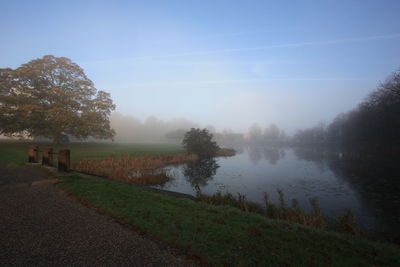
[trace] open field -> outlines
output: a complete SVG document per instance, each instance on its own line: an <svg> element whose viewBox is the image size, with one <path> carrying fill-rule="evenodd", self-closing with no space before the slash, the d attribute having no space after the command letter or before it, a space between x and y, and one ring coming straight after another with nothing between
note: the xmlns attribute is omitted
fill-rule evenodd
<svg viewBox="0 0 400 267"><path fill-rule="evenodd" d="M61 149L71 149L71 161L76 161L92 159L129 156L157 155L174 154L182 152L184 151L179 145L171 144L132 144L110 143L73 143L57 145L50 143L13 142L0 141L0 166L10 165L17 165L25 163L28 157L28 147L31 145L38 145L40 149L46 147L53 147L55 152Z"/></svg>
<svg viewBox="0 0 400 267"><path fill-rule="evenodd" d="M259 214L244 212L232 207L216 206L183 198L179 198L161 193L112 181L74 174L64 177L59 186L68 192L76 196L82 201L130 225L135 229L146 233L155 238L176 246L195 258L199 257L206 262L219 265L232 264L242 266L266 265L277 266L396 266L400 264L400 249L396 246L369 241L352 236L325 231L278 220L270 220Z"/></svg>

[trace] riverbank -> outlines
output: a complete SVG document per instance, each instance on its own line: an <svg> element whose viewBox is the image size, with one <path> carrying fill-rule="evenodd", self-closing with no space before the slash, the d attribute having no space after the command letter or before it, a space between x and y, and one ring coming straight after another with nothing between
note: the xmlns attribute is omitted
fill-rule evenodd
<svg viewBox="0 0 400 267"><path fill-rule="evenodd" d="M178 247L194 258L199 258L205 262L218 265L231 264L246 266L262 265L335 266L358 266L385 265L392 266L400 264L400 249L393 245L374 242L352 236L315 229L284 221L268 219L261 215L242 211L234 207L216 206L183 198L179 198L156 191L88 176L74 174L63 177L58 186L84 203L121 221L139 231L167 243Z"/></svg>

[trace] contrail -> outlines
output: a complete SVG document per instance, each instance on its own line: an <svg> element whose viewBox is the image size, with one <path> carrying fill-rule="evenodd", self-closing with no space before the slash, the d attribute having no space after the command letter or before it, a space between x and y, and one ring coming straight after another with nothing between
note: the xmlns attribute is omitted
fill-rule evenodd
<svg viewBox="0 0 400 267"><path fill-rule="evenodd" d="M385 35L379 35L375 36L354 38L341 39L321 41L302 42L282 44L251 47L234 48L222 49L210 50L198 51L165 55L162 57L171 57L192 55L213 54L234 52L247 51L261 50L277 48L296 47L307 46L311 46L346 43L358 42L374 40L387 39L398 38L400 37L400 33L395 34Z"/></svg>
<svg viewBox="0 0 400 267"><path fill-rule="evenodd" d="M174 87L194 85L210 85L219 84L242 83L261 82L284 81L364 81L370 79L360 78L335 78L337 77L315 78L312 77L308 78L272 78L250 79L235 79L219 80L197 81L177 81L167 82L145 83L140 83L130 84L127 88L138 87Z"/></svg>
<svg viewBox="0 0 400 267"><path fill-rule="evenodd" d="M196 55L200 55L215 54L236 52L249 51L264 50L278 48L300 47L307 46L314 46L336 44L348 43L368 41L399 38L400 37L400 33L396 33L394 34L382 35L378 35L374 36L353 38L318 41L301 42L281 44L260 46L251 47L231 48L208 50L197 51L178 53L166 55L162 55L151 57L146 57L148 56L112 60L103 60L84 62L85 63L102 63L119 62L137 60L148 60L162 58L179 57Z"/></svg>

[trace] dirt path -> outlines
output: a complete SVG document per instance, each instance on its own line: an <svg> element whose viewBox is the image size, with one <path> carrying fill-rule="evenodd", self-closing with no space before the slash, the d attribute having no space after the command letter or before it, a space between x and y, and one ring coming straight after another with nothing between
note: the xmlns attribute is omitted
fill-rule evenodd
<svg viewBox="0 0 400 267"><path fill-rule="evenodd" d="M68 197L54 185L54 181L46 181L47 175L45 170L34 167L9 167L0 169L0 266L57 266L61 265L98 266L193 266L193 264L173 255L172 249L162 248L154 242L104 216L97 213L93 210L82 205L77 201Z"/></svg>

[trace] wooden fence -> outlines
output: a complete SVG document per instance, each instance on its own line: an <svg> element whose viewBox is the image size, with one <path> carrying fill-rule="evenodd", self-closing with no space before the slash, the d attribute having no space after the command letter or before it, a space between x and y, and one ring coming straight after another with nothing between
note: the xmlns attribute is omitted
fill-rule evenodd
<svg viewBox="0 0 400 267"><path fill-rule="evenodd" d="M47 166L53 166L53 155L58 155L58 169L59 171L68 172L70 169L70 150L67 149L59 150L59 152L55 152L54 153L53 148L49 147L44 148L42 151L39 151L39 147L37 146L30 146L28 152L28 162L33 163L39 163L39 152L42 152L42 162L41 160L42 165Z"/></svg>

